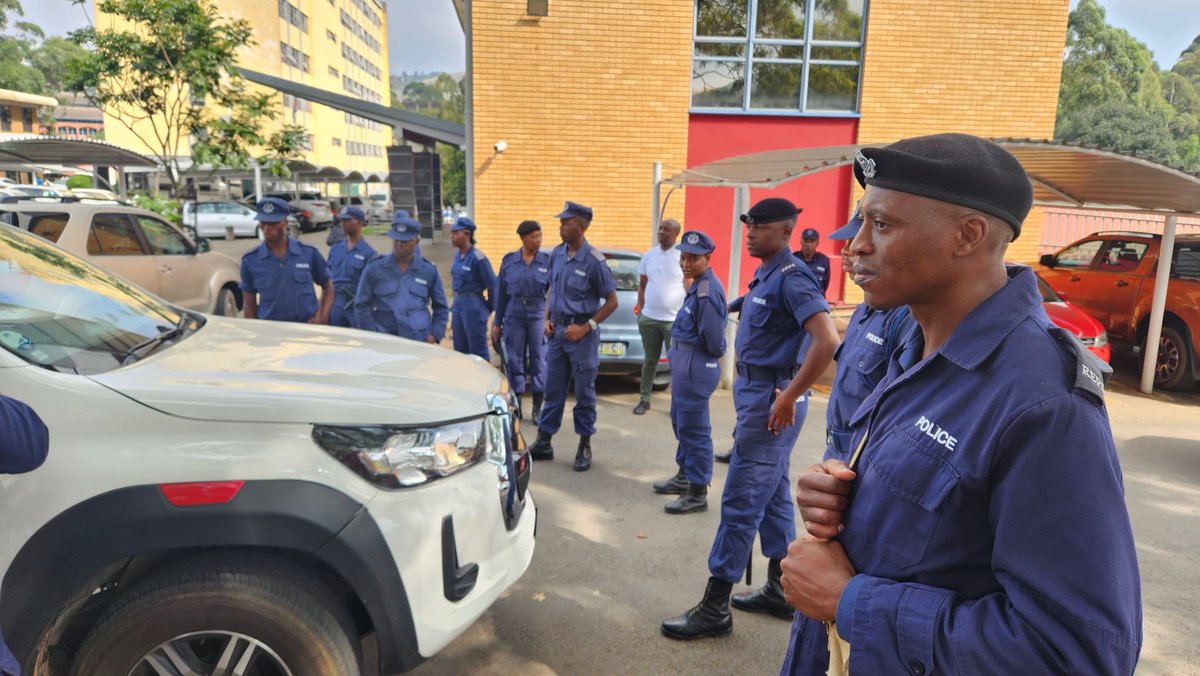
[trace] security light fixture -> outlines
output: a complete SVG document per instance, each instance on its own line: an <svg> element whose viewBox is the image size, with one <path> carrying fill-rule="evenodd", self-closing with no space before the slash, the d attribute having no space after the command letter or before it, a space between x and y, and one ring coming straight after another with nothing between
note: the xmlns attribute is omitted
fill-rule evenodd
<svg viewBox="0 0 1200 676"><path fill-rule="evenodd" d="M527 15L537 17L548 16L548 6L549 0L527 0Z"/></svg>

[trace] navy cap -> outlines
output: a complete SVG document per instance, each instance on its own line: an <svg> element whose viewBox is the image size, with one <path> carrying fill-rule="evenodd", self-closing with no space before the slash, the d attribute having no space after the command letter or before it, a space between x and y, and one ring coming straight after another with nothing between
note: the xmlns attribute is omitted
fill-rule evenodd
<svg viewBox="0 0 1200 676"><path fill-rule="evenodd" d="M521 237L533 232L540 231L541 227L537 221L531 220L524 220L519 225L516 232Z"/></svg>
<svg viewBox="0 0 1200 676"><path fill-rule="evenodd" d="M290 212L290 208L287 202L279 198L267 197L258 202L255 220L266 223L273 223L286 220Z"/></svg>
<svg viewBox="0 0 1200 676"><path fill-rule="evenodd" d="M461 215L450 228L450 231L467 230L474 231L477 227L475 223L469 218Z"/></svg>
<svg viewBox="0 0 1200 676"><path fill-rule="evenodd" d="M366 220L365 213L360 208L352 206L348 206L339 211L337 218L338 220L355 219L362 221Z"/></svg>
<svg viewBox="0 0 1200 676"><path fill-rule="evenodd" d="M681 238L681 241L675 248L683 252L691 254L702 255L710 253L714 251L715 245L712 239L705 233L693 230L684 233Z"/></svg>
<svg viewBox="0 0 1200 676"><path fill-rule="evenodd" d="M856 206L854 212L848 222L843 226L834 231L828 235L829 239L834 240L845 241L852 240L856 235L863 223L863 218L858 204Z"/></svg>
<svg viewBox="0 0 1200 676"><path fill-rule="evenodd" d="M560 219L565 219L573 217L580 217L585 219L591 221L593 217L593 211L590 207L570 201L566 201L562 212L554 217Z"/></svg>
<svg viewBox="0 0 1200 676"><path fill-rule="evenodd" d="M398 210L393 218L392 225L388 232L386 233L389 238L399 241L409 241L420 237L421 229L421 224L417 221L409 216L407 211L402 210Z"/></svg>
<svg viewBox="0 0 1200 676"><path fill-rule="evenodd" d="M995 143L979 137L956 133L945 133L902 140L883 147L864 147L857 152L853 169L857 181L864 186L875 186L975 209L1002 219L1014 229L1014 238L1020 234L1023 221L1031 209L1033 197L1032 187L1023 167L1011 153Z"/></svg>
<svg viewBox="0 0 1200 676"><path fill-rule="evenodd" d="M802 233L802 240L806 240L810 239L819 241L820 237L818 231L812 228L805 228Z"/></svg>
<svg viewBox="0 0 1200 676"><path fill-rule="evenodd" d="M764 224L784 220L799 214L802 210L788 200L783 198L774 197L761 200L752 206L749 212L740 216L741 221L748 224Z"/></svg>

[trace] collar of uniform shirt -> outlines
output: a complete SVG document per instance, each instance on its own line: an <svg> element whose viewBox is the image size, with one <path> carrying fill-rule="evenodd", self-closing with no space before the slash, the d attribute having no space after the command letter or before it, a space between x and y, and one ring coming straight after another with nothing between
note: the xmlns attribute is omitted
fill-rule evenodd
<svg viewBox="0 0 1200 676"><path fill-rule="evenodd" d="M772 258L762 263L756 272L755 279L765 279L775 270L785 262L790 261L794 262L794 258L790 250L789 251L786 247Z"/></svg>
<svg viewBox="0 0 1200 676"><path fill-rule="evenodd" d="M298 255L303 251L300 243L298 240L288 237L287 255ZM264 241L258 246L258 257L263 258L272 255L268 244Z"/></svg>
<svg viewBox="0 0 1200 676"><path fill-rule="evenodd" d="M564 254L568 260L574 259L583 260L583 255L591 244L585 238L577 251L572 255L570 252L568 244L564 242L561 246L563 247Z"/></svg>
<svg viewBox="0 0 1200 676"><path fill-rule="evenodd" d="M1036 309L1041 307L1041 298L1037 288L1034 272L1026 266L1006 266L1009 280L1007 284L970 312L954 330L948 340L937 351L963 369L974 369L990 356L1003 339Z"/></svg>

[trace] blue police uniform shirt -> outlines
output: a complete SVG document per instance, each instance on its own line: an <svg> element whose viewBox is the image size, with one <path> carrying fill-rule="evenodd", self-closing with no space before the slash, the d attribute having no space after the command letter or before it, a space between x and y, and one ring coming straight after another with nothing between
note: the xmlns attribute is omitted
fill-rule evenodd
<svg viewBox="0 0 1200 676"><path fill-rule="evenodd" d="M801 251L796 251L793 255L807 266L817 280L820 289L823 292L827 291L831 277L831 263L829 257L819 251L814 252L812 260L805 260Z"/></svg>
<svg viewBox="0 0 1200 676"><path fill-rule="evenodd" d="M339 241L330 248L328 260L328 266L335 291L339 296L348 296L352 298L356 291L363 271L367 263L378 254L364 239L360 238L352 250L348 248L346 239Z"/></svg>
<svg viewBox="0 0 1200 676"><path fill-rule="evenodd" d="M490 262L481 250L473 246L464 254L460 251L455 251L451 270L452 282L452 288L456 295L463 294L482 294L495 288L496 276ZM486 299L489 310L493 307L493 300L490 296Z"/></svg>
<svg viewBox="0 0 1200 676"><path fill-rule="evenodd" d="M318 303L313 284L322 285L330 279L324 258L314 246L289 238L286 253L282 259L276 257L265 242L243 255L241 262L241 279L240 288L244 293L259 293L258 318L268 320L306 322L318 313Z"/></svg>
<svg viewBox="0 0 1200 676"><path fill-rule="evenodd" d="M1138 568L1119 464L1103 399L1103 377L1110 369L1046 317L1032 269L1010 266L1008 283L968 315L944 344L925 359L923 332L912 331L884 379L852 417L855 446L869 427L868 441L857 466L840 541L858 573L842 593L837 610L837 630L851 645L850 664L855 673L1053 673L1132 674L1140 650L1142 619ZM798 615L783 673L806 674L825 670L825 625Z"/></svg>
<svg viewBox="0 0 1200 676"><path fill-rule="evenodd" d="M671 335L672 345L688 344L715 358L721 358L727 349L724 333L727 318L726 297L723 287L710 269L695 279L686 292L685 299L672 326Z"/></svg>
<svg viewBox="0 0 1200 676"><path fill-rule="evenodd" d="M915 325L907 306L902 306L886 310L873 310L865 302L856 308L849 321L842 341L834 355L837 367L827 410L828 442L833 445L837 457L847 461L851 449L847 448L849 440L849 421L857 409L886 374L889 359Z"/></svg>
<svg viewBox="0 0 1200 676"><path fill-rule="evenodd" d="M741 312L735 343L738 362L756 366L788 371L797 366L800 346L807 334L802 327L806 320L817 313L830 311L811 271L794 258L790 251L785 249L759 266L746 294L735 302Z"/></svg>
<svg viewBox="0 0 1200 676"><path fill-rule="evenodd" d="M438 343L443 339L449 315L449 308L439 272L434 264L419 256L414 256L406 271L401 271L393 254L385 254L372 259L365 268L355 297L354 312L359 328L388 333L420 341L431 335Z"/></svg>
<svg viewBox="0 0 1200 676"><path fill-rule="evenodd" d="M524 261L522 250L518 249L505 255L502 259L498 277L494 324L502 326L505 319L533 319L545 317L545 301L550 285L550 275L551 255L547 252L538 250L528 265Z"/></svg>
<svg viewBox="0 0 1200 676"><path fill-rule="evenodd" d="M582 318L574 323L583 323L599 309L602 300L616 289L615 282L602 253L585 240L573 256L569 256L566 242L555 247L551 254L550 315L552 320L562 316Z"/></svg>

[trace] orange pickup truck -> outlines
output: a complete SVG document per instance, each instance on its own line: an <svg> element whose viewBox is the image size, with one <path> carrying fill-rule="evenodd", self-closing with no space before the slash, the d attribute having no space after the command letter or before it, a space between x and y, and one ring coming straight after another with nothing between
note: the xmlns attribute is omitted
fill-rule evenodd
<svg viewBox="0 0 1200 676"><path fill-rule="evenodd" d="M1114 340L1143 347L1146 338L1161 244L1161 235L1129 232L1103 232L1088 236L1054 253L1041 256L1039 274L1055 291L1099 320ZM1180 390L1190 388L1200 376L1200 353L1197 349L1200 338L1200 235L1187 234L1176 237L1154 383L1157 388Z"/></svg>

